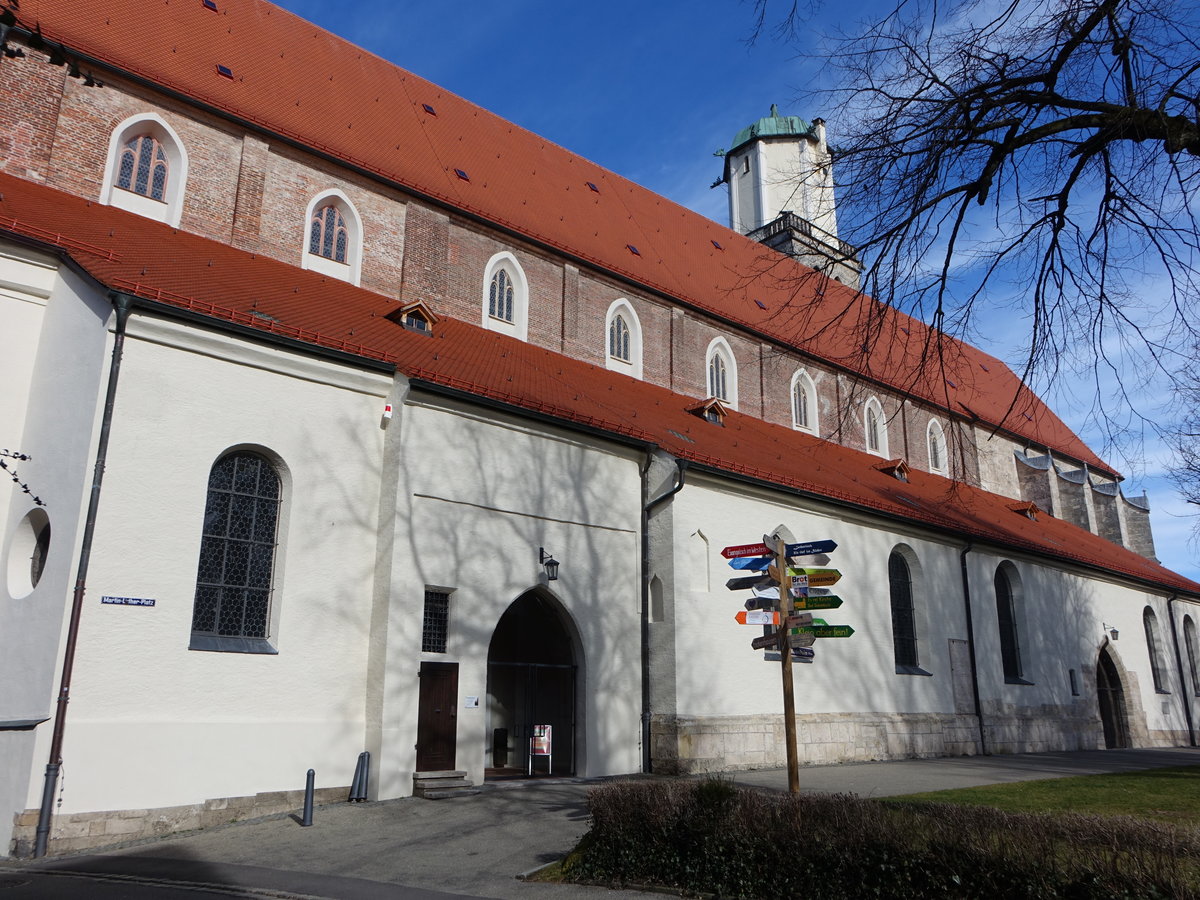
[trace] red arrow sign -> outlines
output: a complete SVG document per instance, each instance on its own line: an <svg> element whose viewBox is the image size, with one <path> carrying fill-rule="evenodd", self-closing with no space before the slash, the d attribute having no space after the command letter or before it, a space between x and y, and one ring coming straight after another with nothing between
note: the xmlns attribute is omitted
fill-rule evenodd
<svg viewBox="0 0 1200 900"><path fill-rule="evenodd" d="M763 610L755 610L753 611L739 611L735 616L736 621L741 624L760 625L779 625L779 612Z"/></svg>
<svg viewBox="0 0 1200 900"><path fill-rule="evenodd" d="M727 559L742 557L765 556L773 551L764 544L759 543L757 544L727 546L721 550L721 555Z"/></svg>

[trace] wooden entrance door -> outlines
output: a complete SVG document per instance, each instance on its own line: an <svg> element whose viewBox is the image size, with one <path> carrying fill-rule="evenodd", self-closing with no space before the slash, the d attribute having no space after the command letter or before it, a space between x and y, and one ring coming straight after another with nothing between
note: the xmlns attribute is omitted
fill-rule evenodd
<svg viewBox="0 0 1200 900"><path fill-rule="evenodd" d="M1123 690L1118 671L1106 648L1100 651L1097 667L1096 678L1098 699L1106 749L1124 748L1129 746Z"/></svg>
<svg viewBox="0 0 1200 900"><path fill-rule="evenodd" d="M456 710L458 663L421 662L420 674L419 703L417 735L416 767L418 771L446 771L455 769L456 753Z"/></svg>

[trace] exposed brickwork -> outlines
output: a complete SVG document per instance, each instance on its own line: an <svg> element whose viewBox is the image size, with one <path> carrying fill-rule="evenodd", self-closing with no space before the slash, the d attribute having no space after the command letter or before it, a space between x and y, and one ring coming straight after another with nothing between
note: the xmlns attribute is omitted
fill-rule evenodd
<svg viewBox="0 0 1200 900"><path fill-rule="evenodd" d="M234 246L251 251L257 250L259 242L265 173L269 147L266 142L251 135L244 135L243 140L232 230L232 241Z"/></svg>
<svg viewBox="0 0 1200 900"><path fill-rule="evenodd" d="M59 104L63 82L67 78L65 67L50 66L45 53L26 48L24 57L0 58L0 170L37 181L45 181L50 165L51 149L59 115Z"/></svg>

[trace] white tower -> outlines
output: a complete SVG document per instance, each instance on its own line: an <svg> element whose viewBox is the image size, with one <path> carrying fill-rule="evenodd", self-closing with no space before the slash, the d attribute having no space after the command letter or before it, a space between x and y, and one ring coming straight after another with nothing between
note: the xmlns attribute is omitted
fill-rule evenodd
<svg viewBox="0 0 1200 900"><path fill-rule="evenodd" d="M774 104L770 115L739 131L726 155L723 181L729 185L730 227L792 256L842 282L857 286L861 268L853 248L838 239L831 160L822 119L810 123L796 116L780 116Z"/></svg>

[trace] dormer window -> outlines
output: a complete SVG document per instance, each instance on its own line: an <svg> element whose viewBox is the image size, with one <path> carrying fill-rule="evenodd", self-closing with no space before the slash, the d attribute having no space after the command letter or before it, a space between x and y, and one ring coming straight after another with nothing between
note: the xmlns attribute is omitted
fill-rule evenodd
<svg viewBox="0 0 1200 900"><path fill-rule="evenodd" d="M899 480L907 483L909 480L909 467L903 458L898 458L876 464L874 468Z"/></svg>
<svg viewBox="0 0 1200 900"><path fill-rule="evenodd" d="M727 406L718 398L711 397L688 408L688 412L716 425L724 427L724 421L729 411Z"/></svg>
<svg viewBox="0 0 1200 900"><path fill-rule="evenodd" d="M437 322L437 318L427 306L422 301L416 301L400 307L387 314L386 318L401 325L407 330L430 336L432 335L432 328Z"/></svg>

